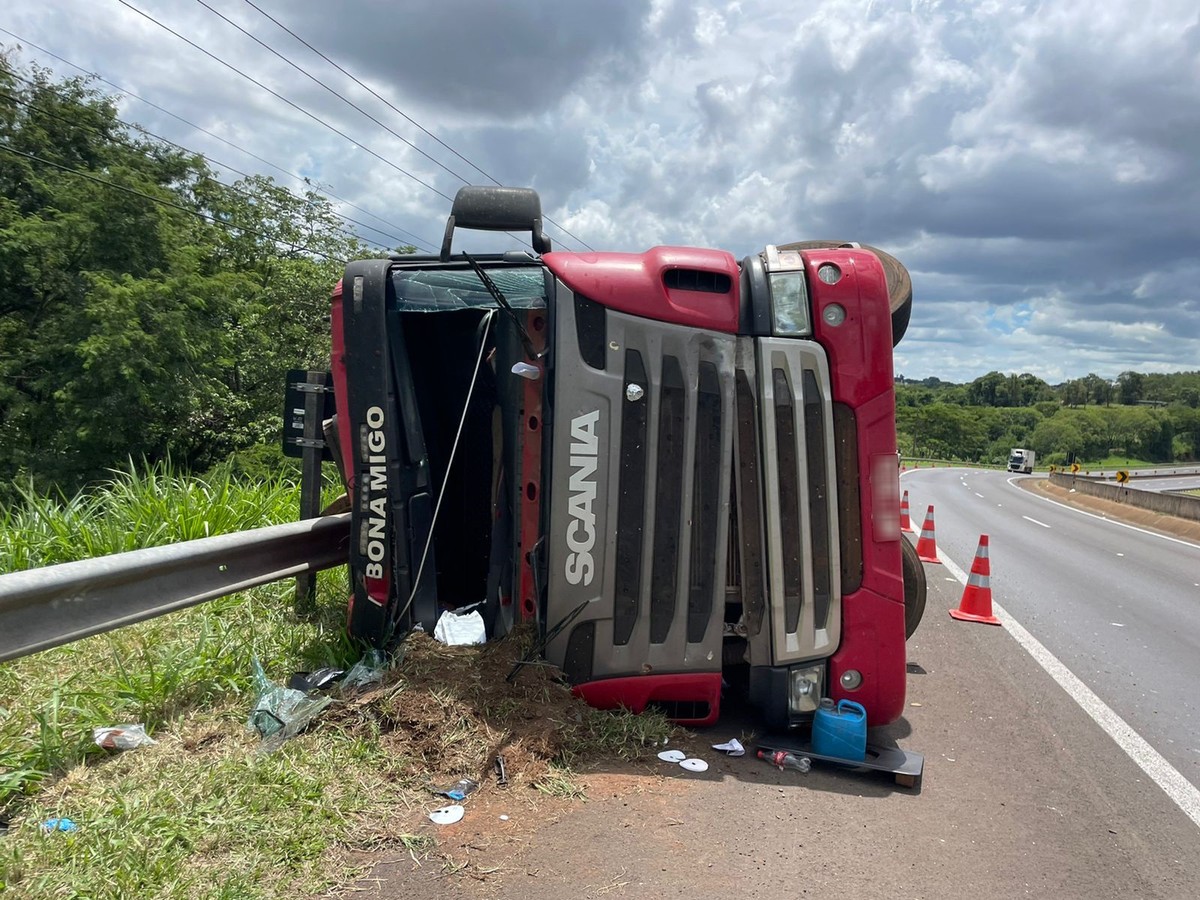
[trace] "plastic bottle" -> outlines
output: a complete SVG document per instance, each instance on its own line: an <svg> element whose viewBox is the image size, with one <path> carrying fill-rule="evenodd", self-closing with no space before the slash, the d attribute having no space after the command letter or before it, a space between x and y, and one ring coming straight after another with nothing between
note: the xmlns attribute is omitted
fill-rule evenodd
<svg viewBox="0 0 1200 900"><path fill-rule="evenodd" d="M760 749L757 753L757 757L777 767L781 770L789 769L803 773L809 773L811 766L811 761L808 757L798 756L793 753L781 750L777 751L768 751Z"/></svg>

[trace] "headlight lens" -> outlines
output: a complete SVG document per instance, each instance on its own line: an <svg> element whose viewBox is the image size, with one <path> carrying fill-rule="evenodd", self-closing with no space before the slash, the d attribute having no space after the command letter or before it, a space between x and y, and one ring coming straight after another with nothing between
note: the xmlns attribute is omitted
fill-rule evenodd
<svg viewBox="0 0 1200 900"><path fill-rule="evenodd" d="M816 710L823 692L824 665L792 668L790 672L789 689L789 712L793 714L811 713Z"/></svg>
<svg viewBox="0 0 1200 900"><path fill-rule="evenodd" d="M770 282L774 316L774 334L780 336L807 336L811 334L811 327L809 316L807 289L802 271L774 273L770 274Z"/></svg>

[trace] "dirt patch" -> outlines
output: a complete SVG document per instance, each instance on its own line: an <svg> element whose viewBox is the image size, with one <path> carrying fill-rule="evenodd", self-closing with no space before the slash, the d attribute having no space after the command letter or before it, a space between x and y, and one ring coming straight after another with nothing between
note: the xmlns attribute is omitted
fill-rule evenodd
<svg viewBox="0 0 1200 900"><path fill-rule="evenodd" d="M583 802L595 785L603 783L603 792L636 790L642 780L596 774L595 766L646 771L637 760L651 757L676 730L662 717L593 710L571 692L558 670L537 659L525 665L535 635L530 628L478 647L449 647L421 633L407 639L399 664L387 673L383 683L330 708L322 717L321 726L378 734L397 777L408 782L416 799L397 824L405 840L381 841L382 852L351 852L348 857L351 867L360 865L392 872L416 869L426 877L489 881L499 876L528 845L532 835ZM452 826L435 826L425 815L436 807L456 802L436 793L467 777L479 785L463 802L467 814ZM366 889L381 876L374 870L352 889ZM504 760L504 784L500 782L497 758Z"/></svg>
<svg viewBox="0 0 1200 900"><path fill-rule="evenodd" d="M518 661L527 654L533 634L524 631L482 646L448 647L419 632L405 641L403 659L382 684L330 710L324 718L327 723L354 728L378 728L384 748L432 784L467 777L483 783L498 779L497 758L502 758L509 787L533 787L546 778L551 761L568 759L580 743L587 745L596 726L591 709L573 695L554 668L538 662L517 667Z"/></svg>
<svg viewBox="0 0 1200 900"><path fill-rule="evenodd" d="M1084 494L1051 484L1048 479L1019 479L1015 483L1027 490L1107 518L1144 528L1162 534L1200 543L1200 522L1163 514L1122 503Z"/></svg>

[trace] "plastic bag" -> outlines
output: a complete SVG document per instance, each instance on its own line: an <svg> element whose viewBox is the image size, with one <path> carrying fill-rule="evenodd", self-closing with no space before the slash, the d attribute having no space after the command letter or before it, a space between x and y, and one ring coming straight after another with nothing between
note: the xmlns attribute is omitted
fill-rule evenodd
<svg viewBox="0 0 1200 900"><path fill-rule="evenodd" d="M156 743L146 732L143 725L139 723L114 726L95 727L92 732L95 745L106 749L131 750L146 745L151 745Z"/></svg>
<svg viewBox="0 0 1200 900"><path fill-rule="evenodd" d="M274 749L301 731L322 711L333 702L332 698L325 696L310 697L303 692L278 685L268 679L256 656L253 660L255 689L257 694L257 701L247 720L248 727L255 729L264 740L264 749Z"/></svg>
<svg viewBox="0 0 1200 900"><path fill-rule="evenodd" d="M340 687L343 692L351 691L357 688L381 682L385 665L385 661L382 654L376 649L372 648L347 672L340 682Z"/></svg>

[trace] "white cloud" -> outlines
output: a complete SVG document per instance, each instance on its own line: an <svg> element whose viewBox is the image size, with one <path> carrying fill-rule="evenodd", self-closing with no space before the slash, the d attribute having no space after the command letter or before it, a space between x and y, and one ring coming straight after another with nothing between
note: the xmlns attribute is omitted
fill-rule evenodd
<svg viewBox="0 0 1200 900"><path fill-rule="evenodd" d="M548 216L597 249L639 250L660 242L724 247L739 257L771 243L811 238L859 239L895 252L913 271L916 298L911 329L897 356L897 371L966 381L992 369L1030 371L1051 379L1129 369L1196 368L1200 350L1200 168L1200 12L1185 0L1104 3L835 0L802 4L602 0L585 5L513 0L499 16L488 2L261 0L263 7L495 178L538 187ZM85 19L65 4L10 0L11 29L291 171L312 174L329 189L436 246L449 203L364 151L368 147L450 197L461 182L199 7L160 0L134 2L352 137L357 148L121 6ZM212 0L213 5L466 179L485 177L237 0ZM121 101L122 115L247 171L279 173L136 101ZM579 245L550 225L557 247ZM32 51L26 56L74 73Z"/></svg>

